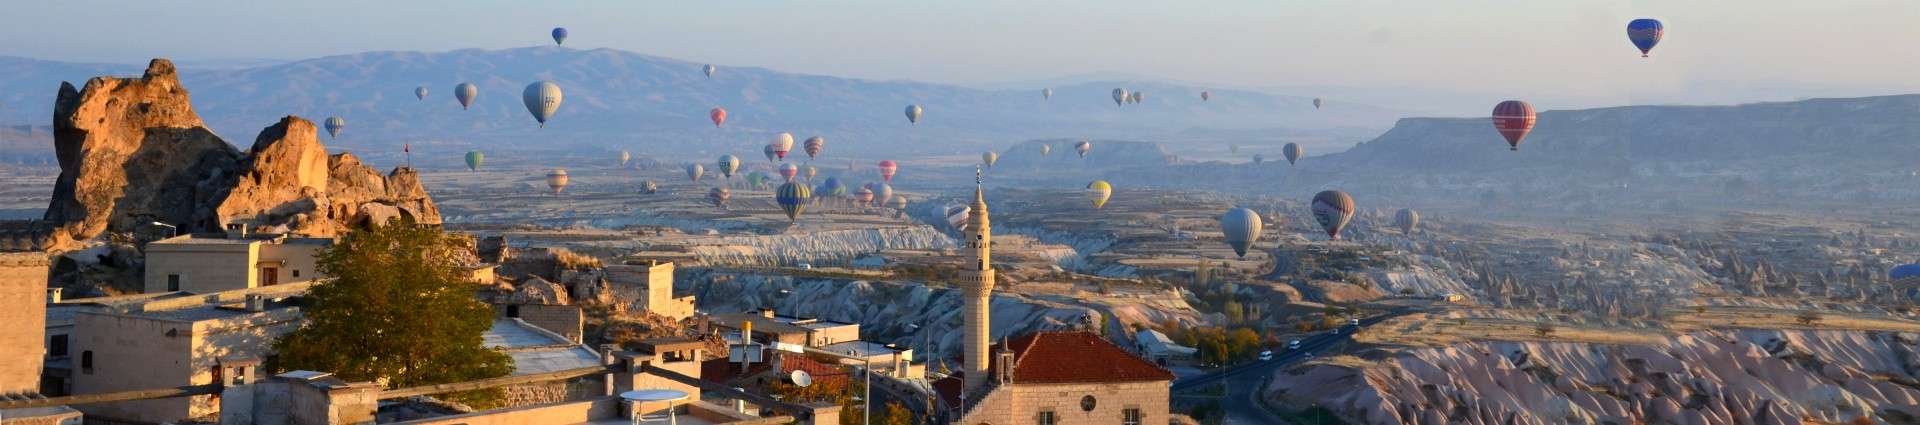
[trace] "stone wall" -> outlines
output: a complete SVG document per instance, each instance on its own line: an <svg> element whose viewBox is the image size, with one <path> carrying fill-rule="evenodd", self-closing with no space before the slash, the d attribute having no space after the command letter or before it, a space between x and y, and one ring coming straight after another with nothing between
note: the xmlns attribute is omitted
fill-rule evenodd
<svg viewBox="0 0 1920 425"><path fill-rule="evenodd" d="M36 252L0 253L0 322L6 325L0 327L0 394L9 394L38 392L40 372L45 349L45 304L49 261L46 253Z"/></svg>
<svg viewBox="0 0 1920 425"><path fill-rule="evenodd" d="M508 318L517 317L526 323L560 335L577 344L582 342L584 318L581 306L571 305L516 304L516 305L495 305L496 318Z"/></svg>
<svg viewBox="0 0 1920 425"><path fill-rule="evenodd" d="M1041 411L1053 411L1058 424L1120 424L1124 409L1140 409L1142 424L1164 424L1170 421L1170 393L1168 381L1153 382L1050 384L1017 384L999 387L979 406L969 414L963 423L1034 423ZM1090 395L1095 398L1095 408L1091 411L1082 410L1081 399Z"/></svg>

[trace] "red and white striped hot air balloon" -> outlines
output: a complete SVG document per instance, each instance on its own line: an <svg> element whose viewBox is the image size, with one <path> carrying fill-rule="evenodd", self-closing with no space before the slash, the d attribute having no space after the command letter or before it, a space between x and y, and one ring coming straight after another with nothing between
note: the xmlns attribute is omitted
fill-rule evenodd
<svg viewBox="0 0 1920 425"><path fill-rule="evenodd" d="M1535 112L1532 106L1524 101L1514 100L1508 100L1497 104L1492 113L1491 119L1495 128L1506 140L1510 146L1510 150L1517 151L1517 147L1534 126L1537 120Z"/></svg>

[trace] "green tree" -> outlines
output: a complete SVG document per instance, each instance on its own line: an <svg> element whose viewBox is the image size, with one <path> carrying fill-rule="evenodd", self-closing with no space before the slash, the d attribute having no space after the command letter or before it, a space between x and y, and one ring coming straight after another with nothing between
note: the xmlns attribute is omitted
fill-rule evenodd
<svg viewBox="0 0 1920 425"><path fill-rule="evenodd" d="M903 405L897 402L887 402L884 409L877 409L876 413L873 417L873 423L883 425L913 425L914 421L913 414L910 410Z"/></svg>
<svg viewBox="0 0 1920 425"><path fill-rule="evenodd" d="M390 388L403 388L507 376L514 369L510 356L483 346L482 334L492 325L492 310L477 299L459 263L460 244L440 230L397 222L372 229L354 231L318 254L318 271L335 278L315 284L308 290L304 326L274 342L278 356L269 369L326 371L353 382L386 378ZM478 404L498 399L499 389L454 396Z"/></svg>

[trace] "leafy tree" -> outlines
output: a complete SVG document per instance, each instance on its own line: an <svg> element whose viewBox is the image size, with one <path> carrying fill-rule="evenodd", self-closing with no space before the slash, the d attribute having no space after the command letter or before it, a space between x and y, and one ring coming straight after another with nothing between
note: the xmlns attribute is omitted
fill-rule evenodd
<svg viewBox="0 0 1920 425"><path fill-rule="evenodd" d="M873 423L883 425L913 425L914 421L913 414L910 410L900 403L896 402L887 402L884 409L879 409L873 417Z"/></svg>
<svg viewBox="0 0 1920 425"><path fill-rule="evenodd" d="M372 229L354 231L318 255L318 271L335 278L312 285L306 297L305 325L274 343L278 355L270 370L310 370L330 372L348 381L368 381L385 378L390 389L468 381L509 375L513 368L510 356L483 346L482 334L492 325L492 310L476 299L459 261L460 244L439 230L395 221ZM477 404L499 398L499 390L455 395Z"/></svg>

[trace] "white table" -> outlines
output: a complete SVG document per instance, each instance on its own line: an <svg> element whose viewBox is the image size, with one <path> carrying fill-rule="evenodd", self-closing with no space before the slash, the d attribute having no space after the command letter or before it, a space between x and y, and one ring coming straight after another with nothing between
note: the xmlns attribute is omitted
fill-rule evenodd
<svg viewBox="0 0 1920 425"><path fill-rule="evenodd" d="M637 407L642 403L655 402L668 402L667 410L670 425L677 425L677 417L674 412L673 402L684 400L688 398L689 394L683 391L667 389L643 389L624 392L619 396L628 402L633 425L641 424L642 416Z"/></svg>

